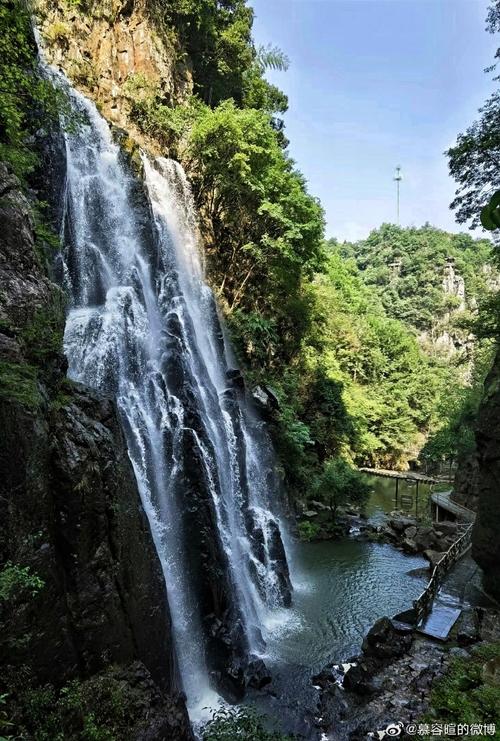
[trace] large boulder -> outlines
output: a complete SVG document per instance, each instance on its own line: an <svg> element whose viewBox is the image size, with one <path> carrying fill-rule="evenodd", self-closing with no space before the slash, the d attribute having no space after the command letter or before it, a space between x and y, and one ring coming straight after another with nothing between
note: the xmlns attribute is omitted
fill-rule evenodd
<svg viewBox="0 0 500 741"><path fill-rule="evenodd" d="M411 518L397 517L399 518L394 518L390 520L390 525L396 532L401 533L407 529L415 525L415 520Z"/></svg>
<svg viewBox="0 0 500 741"><path fill-rule="evenodd" d="M365 656L383 660L394 659L406 653L412 644L412 633L401 630L387 617L383 617L375 623L364 638L362 646L362 651Z"/></svg>
<svg viewBox="0 0 500 741"><path fill-rule="evenodd" d="M430 563L432 570L439 563L445 554L445 552L432 550L433 549L426 549L423 554Z"/></svg>
<svg viewBox="0 0 500 741"><path fill-rule="evenodd" d="M258 409L266 415L268 416L273 412L280 409L280 402L275 392L269 387L264 385L260 385L252 388L252 397Z"/></svg>
<svg viewBox="0 0 500 741"><path fill-rule="evenodd" d="M359 695L368 695L373 693L374 689L373 682L374 666L368 662L362 661L350 667L344 676L343 685L344 689Z"/></svg>

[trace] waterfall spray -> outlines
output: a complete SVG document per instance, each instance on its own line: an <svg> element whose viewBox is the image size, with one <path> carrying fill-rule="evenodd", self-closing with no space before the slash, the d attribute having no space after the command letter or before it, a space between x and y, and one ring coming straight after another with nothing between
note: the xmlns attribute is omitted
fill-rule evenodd
<svg viewBox="0 0 500 741"><path fill-rule="evenodd" d="M93 104L74 90L69 91L74 106L88 120L78 131L67 134L67 198L62 271L71 302L64 337L70 377L116 397L141 497L165 576L181 675L192 718L215 700L215 690L231 694L230 682L244 688L244 663L263 649L263 628L268 612L290 604L291 588L280 523L274 505L279 487L266 430L252 409L239 374L231 367L214 297L204 279L195 209L189 183L179 163L142 156L143 181L134 176L110 129Z"/></svg>

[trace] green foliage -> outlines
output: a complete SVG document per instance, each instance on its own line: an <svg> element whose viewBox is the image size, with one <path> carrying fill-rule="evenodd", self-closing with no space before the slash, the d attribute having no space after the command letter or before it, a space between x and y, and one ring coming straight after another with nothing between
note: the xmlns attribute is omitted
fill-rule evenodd
<svg viewBox="0 0 500 741"><path fill-rule="evenodd" d="M321 528L318 524L307 521L303 521L298 524L297 529L301 540L311 541L318 537L321 530Z"/></svg>
<svg viewBox="0 0 500 741"><path fill-rule="evenodd" d="M65 95L60 91L55 90L51 83L38 75L37 60L28 6L21 0L14 0L0 5L0 159L8 162L15 173L23 179L33 170L37 163L37 157L29 142L29 134L40 127L40 119L48 126L59 115L68 116L69 108Z"/></svg>
<svg viewBox="0 0 500 741"><path fill-rule="evenodd" d="M4 361L0 363L0 399L8 401L16 401L31 409L37 409L40 405L42 400L37 382L38 370L35 366L24 364L17 364Z"/></svg>
<svg viewBox="0 0 500 741"><path fill-rule="evenodd" d="M498 172L498 160L500 153L500 92L495 92L486 102L480 110L481 117L476 121L462 134L458 136L456 145L450 148L447 152L450 173L458 183L457 195L450 206L457 211L457 219L460 223L471 222L471 226L479 226L481 209L494 191L500 187L500 178Z"/></svg>
<svg viewBox="0 0 500 741"><path fill-rule="evenodd" d="M242 98L243 80L244 75L254 62L256 54L251 38L251 32L253 21L253 10L246 5L246 0L226 0L222 3L215 0L156 0L152 5L156 20L167 28L175 28L180 38L181 43L192 61L196 90L200 97L209 105L216 105L225 99L232 98L240 104Z"/></svg>
<svg viewBox="0 0 500 741"><path fill-rule="evenodd" d="M291 741L291 739L276 732L267 731L263 724L263 720L251 708L230 708L224 707L214 712L212 718L204 727L202 731L202 737L203 741L257 741Z"/></svg>
<svg viewBox="0 0 500 741"><path fill-rule="evenodd" d="M212 248L210 264L212 279L224 295L230 312L239 307L252 310L259 306L259 313L266 317L266 307L284 308L277 319L281 342L286 341L280 321L286 322L299 293L301 276L311 272L320 265L323 215L319 204L307 193L302 176L294 170L293 163L282 151L268 114L254 109L240 110L229 100L214 110L206 109L196 121L190 136L187 154L199 203L213 228L213 243L217 251Z"/></svg>
<svg viewBox="0 0 500 741"><path fill-rule="evenodd" d="M500 643L482 645L474 651L469 659L454 659L445 675L434 685L431 695L431 704L433 715L443 722L478 723L494 723L499 729L500 723L500 687L483 683L482 666L487 660L500 656Z"/></svg>
<svg viewBox="0 0 500 741"><path fill-rule="evenodd" d="M36 311L31 319L22 329L20 336L25 345L25 354L29 361L43 369L50 360L61 351L63 341L64 319L64 307L62 294L54 294L52 305Z"/></svg>
<svg viewBox="0 0 500 741"><path fill-rule="evenodd" d="M353 244L342 245L342 254L355 259L366 283L377 291L388 314L412 326L417 330L431 332L439 322L447 321L451 303L441 287L446 266L451 260L457 273L464 279L467 301L477 300L490 293L489 283L492 277L483 268L494 259L491 242L485 239L474 239L466 234L450 234L427 225L421 228L403 228L390 224L385 224L372 232L366 240Z"/></svg>
<svg viewBox="0 0 500 741"><path fill-rule="evenodd" d="M105 672L84 680L74 680L59 689L50 684L40 685L34 682L29 671L22 677L22 672L12 680L12 692L8 698L9 717L18 738L30 738L36 741L62 741L67 738L76 741L120 741L133 736L135 724L145 718L144 696L127 682L120 672L111 667Z"/></svg>
<svg viewBox="0 0 500 741"><path fill-rule="evenodd" d="M475 449L475 428L479 406L482 400L484 380L492 362L494 348L489 344L483 344L476 347L471 383L463 384L451 383L437 401L436 415L439 422L427 441L421 453L421 459L431 462L447 462L451 463L464 458Z"/></svg>
<svg viewBox="0 0 500 741"><path fill-rule="evenodd" d="M351 504L362 506L367 502L371 489L362 475L345 461L340 458L332 458L325 462L322 472L317 481L315 488L315 497L329 505L334 517L339 507Z"/></svg>
<svg viewBox="0 0 500 741"><path fill-rule="evenodd" d="M482 227L488 231L494 231L500 227L500 191L496 191L491 197L489 201L482 209L480 213L480 220Z"/></svg>
<svg viewBox="0 0 500 741"><path fill-rule="evenodd" d="M31 573L30 568L8 562L3 565L0 571L0 602L6 602L14 598L17 599L26 594L32 597L36 596L43 588L45 584L43 580L35 574Z"/></svg>

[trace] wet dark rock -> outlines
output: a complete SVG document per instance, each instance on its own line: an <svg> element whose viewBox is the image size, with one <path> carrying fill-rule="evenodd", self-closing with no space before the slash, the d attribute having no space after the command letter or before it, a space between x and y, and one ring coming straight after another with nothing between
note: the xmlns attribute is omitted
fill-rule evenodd
<svg viewBox="0 0 500 741"><path fill-rule="evenodd" d="M436 550L439 546L439 540L435 533L434 529L431 527L420 527L414 539L420 551L432 550Z"/></svg>
<svg viewBox="0 0 500 741"><path fill-rule="evenodd" d="M245 682L246 686L260 690L271 683L272 678L263 660L258 658L249 661L249 662L245 669Z"/></svg>
<svg viewBox="0 0 500 741"><path fill-rule="evenodd" d="M438 524L439 531L443 533L446 536L456 536L458 529L458 523L452 522L443 521Z"/></svg>
<svg viewBox="0 0 500 741"><path fill-rule="evenodd" d="M163 574L141 502L114 403L105 397L64 379L66 364L60 348L64 319L60 290L50 280L36 249L30 207L15 178L0 163L0 315L1 325L0 360L8 375L0 396L0 424L2 431L0 454L0 564L11 562L27 568L43 582L37 594L21 592L3 604L0 613L0 662L4 670L0 682L0 692L9 691L4 678L29 672L35 685L50 683L57 689L72 680L84 681L115 668L131 691L136 686L141 705L150 709L139 716L130 739L183 741L192 738L178 675ZM49 346L39 344L46 341L48 325L51 331Z"/></svg>
<svg viewBox="0 0 500 741"><path fill-rule="evenodd" d="M432 569L436 566L445 554L443 551L437 551L430 549L428 549L423 552L425 557L430 563Z"/></svg>
<svg viewBox="0 0 500 741"><path fill-rule="evenodd" d="M385 660L394 658L402 655L410 648L412 641L412 634L399 631L392 621L388 617L383 617L376 622L368 632L363 642L362 647L363 653L367 656Z"/></svg>
<svg viewBox="0 0 500 741"><path fill-rule="evenodd" d="M411 518L392 518L389 523L393 530L400 533L404 531L408 528L415 526L415 520Z"/></svg>
<svg viewBox="0 0 500 741"><path fill-rule="evenodd" d="M429 574L429 567L418 567L420 568L413 569L407 572L408 574L409 575L414 577L419 578L423 577L428 578Z"/></svg>
<svg viewBox="0 0 500 741"><path fill-rule="evenodd" d="M409 537L405 537L401 544L402 548L406 553L415 554L419 553L419 549L417 545L414 540Z"/></svg>
<svg viewBox="0 0 500 741"><path fill-rule="evenodd" d="M345 690L349 692L353 692L359 695L367 695L374 692L373 679L373 674L375 673L376 665L372 662L371 664L367 662L361 662L349 668L344 677L343 685Z"/></svg>
<svg viewBox="0 0 500 741"><path fill-rule="evenodd" d="M273 520L270 524L269 558L275 563L275 570L279 583L282 602L285 607L290 607L292 603L292 593L293 589L290 577L288 564L279 526Z"/></svg>
<svg viewBox="0 0 500 741"><path fill-rule="evenodd" d="M243 375L239 369L228 369L226 372L226 377L231 384L235 387L243 390L245 387L245 381Z"/></svg>
<svg viewBox="0 0 500 741"><path fill-rule="evenodd" d="M475 643L480 639L480 623L478 613L476 609L472 608L473 609L464 609L458 619L456 627L456 639L459 645L463 646Z"/></svg>
<svg viewBox="0 0 500 741"><path fill-rule="evenodd" d="M478 466L478 495L479 499L477 516L472 537L472 556L484 571L484 587L495 599L500 600L500 537L500 499L498 492L500 477L500 349L498 351L492 368L485 381L485 390L483 400L478 415L478 422L476 432L476 450Z"/></svg>

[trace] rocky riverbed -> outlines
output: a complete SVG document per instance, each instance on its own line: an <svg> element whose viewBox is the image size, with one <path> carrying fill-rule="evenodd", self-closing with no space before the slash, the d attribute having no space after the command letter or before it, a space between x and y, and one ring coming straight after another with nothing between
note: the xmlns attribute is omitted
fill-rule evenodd
<svg viewBox="0 0 500 741"><path fill-rule="evenodd" d="M393 513L387 523L368 529L369 536L373 539L389 543L409 554L422 554L429 562L432 569L460 535L464 526L454 522L442 522L429 525L419 522L414 518L403 516L398 513Z"/></svg>

